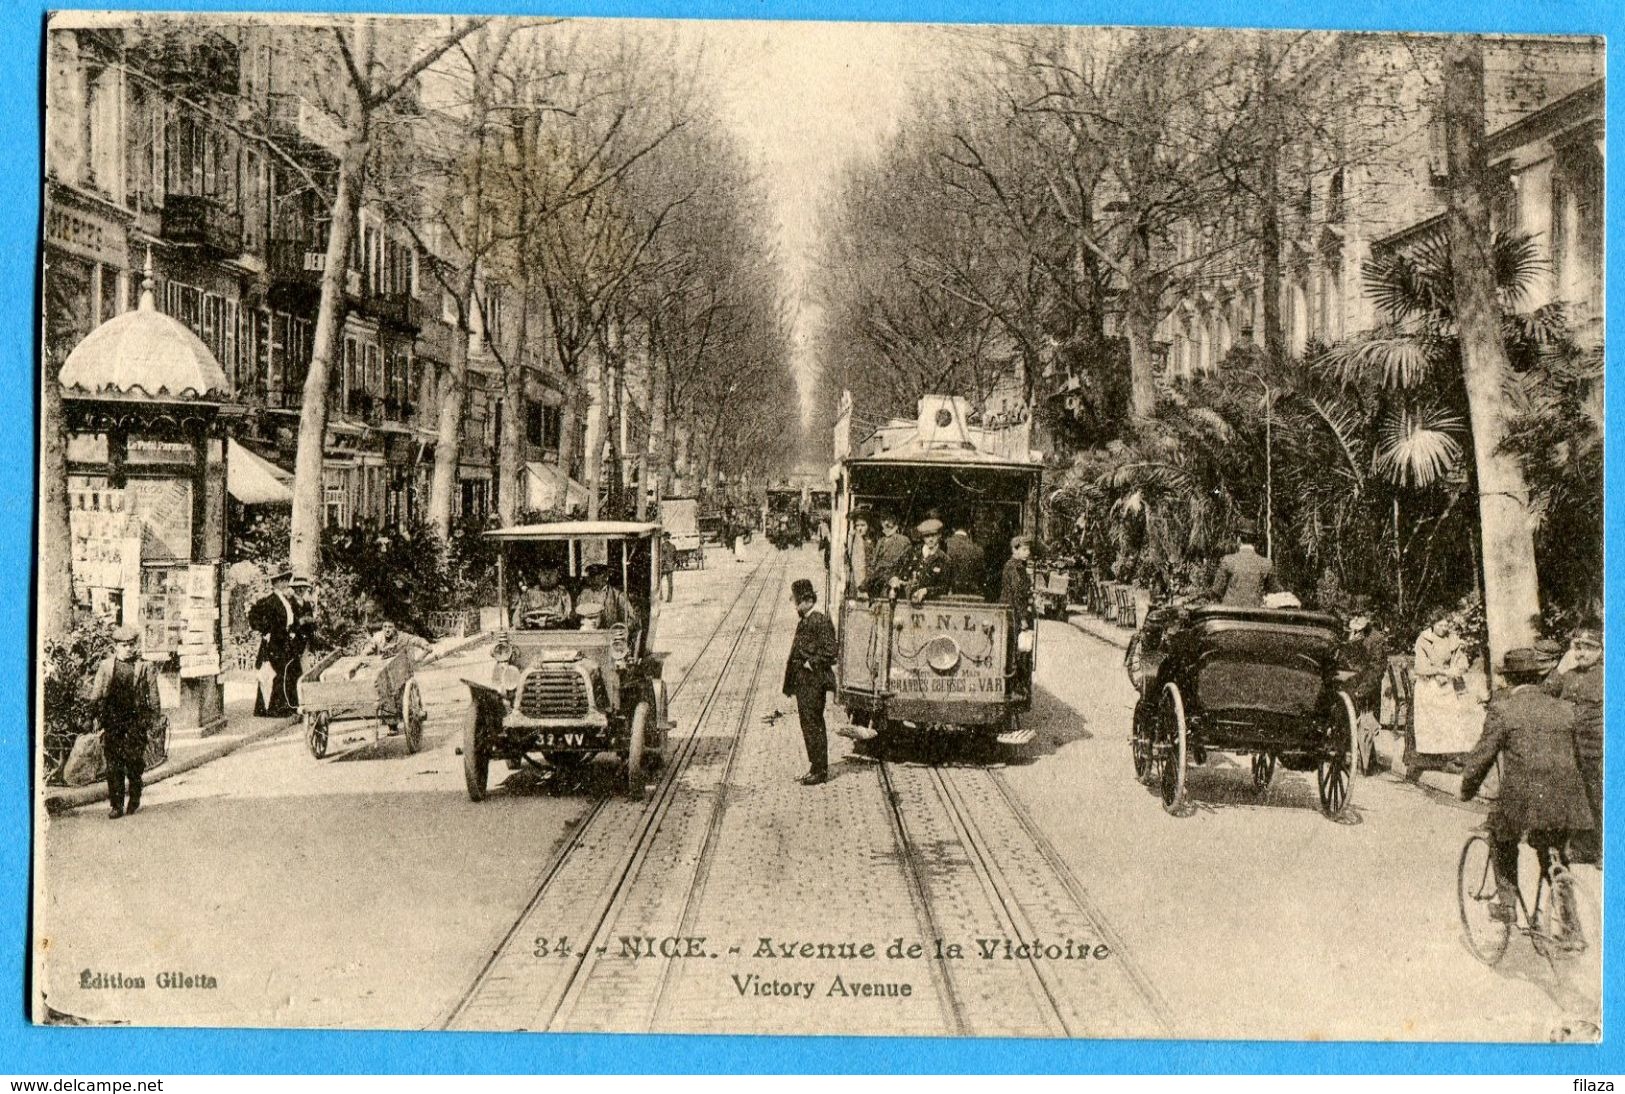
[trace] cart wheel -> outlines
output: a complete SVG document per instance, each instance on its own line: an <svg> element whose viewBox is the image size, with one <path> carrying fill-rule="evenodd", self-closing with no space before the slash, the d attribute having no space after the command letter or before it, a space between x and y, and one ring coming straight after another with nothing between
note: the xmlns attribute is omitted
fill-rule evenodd
<svg viewBox="0 0 1625 1094"><path fill-rule="evenodd" d="M632 714L629 732L627 760L627 779L629 796L634 800L642 799L644 792L645 756L648 728L652 713L651 704L645 700L638 702Z"/></svg>
<svg viewBox="0 0 1625 1094"><path fill-rule="evenodd" d="M1328 754L1319 765L1317 776L1320 802L1323 813L1329 817L1339 816L1351 801L1352 777L1357 746L1357 718L1352 702L1345 692L1338 691L1338 704L1333 712L1329 735Z"/></svg>
<svg viewBox="0 0 1625 1094"><path fill-rule="evenodd" d="M1141 685L1140 675L1142 666L1142 633L1137 631L1130 639L1124 655L1124 666L1131 682L1138 691Z"/></svg>
<svg viewBox="0 0 1625 1094"><path fill-rule="evenodd" d="M324 712L307 715L307 746L313 757L319 760L325 757L327 753L329 737L329 715Z"/></svg>
<svg viewBox="0 0 1625 1094"><path fill-rule="evenodd" d="M466 788L471 801L478 802L486 797L490 754L482 749L480 739L480 709L477 701L471 701L463 726L463 762Z"/></svg>
<svg viewBox="0 0 1625 1094"><path fill-rule="evenodd" d="M1161 710L1160 728L1168 739L1167 751L1162 760L1161 777L1161 795L1165 810L1172 815L1179 815L1186 802L1186 774L1189 755L1188 728L1181 695L1176 684L1170 683L1165 685Z"/></svg>
<svg viewBox="0 0 1625 1094"><path fill-rule="evenodd" d="M1492 849L1486 837L1478 832L1468 838L1461 851L1458 864L1458 906L1464 939L1470 951L1481 961L1492 966L1499 962L1507 950L1513 924L1494 919L1490 913L1497 894L1492 863Z"/></svg>
<svg viewBox="0 0 1625 1094"><path fill-rule="evenodd" d="M408 754L418 752L421 747L426 714L418 683L414 678L407 681L403 687L400 702L402 725Z"/></svg>
<svg viewBox="0 0 1625 1094"><path fill-rule="evenodd" d="M1273 778L1277 764L1277 757L1272 753L1254 753L1251 759L1251 765L1254 789L1261 794L1267 790Z"/></svg>

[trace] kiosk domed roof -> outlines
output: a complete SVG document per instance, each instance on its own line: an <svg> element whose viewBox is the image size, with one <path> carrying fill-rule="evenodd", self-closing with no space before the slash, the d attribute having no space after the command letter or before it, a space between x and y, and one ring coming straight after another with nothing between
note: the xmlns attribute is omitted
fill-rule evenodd
<svg viewBox="0 0 1625 1094"><path fill-rule="evenodd" d="M222 368L204 342L182 323L155 310L150 286L143 288L138 309L115 317L98 326L73 349L59 373L59 380L66 393L93 396L122 396L135 394L154 399L189 400L210 400L228 397L230 388Z"/></svg>

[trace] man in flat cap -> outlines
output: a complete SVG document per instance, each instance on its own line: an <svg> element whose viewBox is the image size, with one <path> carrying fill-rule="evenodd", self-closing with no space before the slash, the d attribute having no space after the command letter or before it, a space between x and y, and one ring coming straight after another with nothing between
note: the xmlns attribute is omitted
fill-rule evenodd
<svg viewBox="0 0 1625 1094"><path fill-rule="evenodd" d="M1236 550L1221 559L1210 593L1212 599L1226 606L1249 607L1262 607L1265 593L1277 591L1272 562L1257 552L1252 542L1254 535L1252 527L1248 522L1237 528L1238 545Z"/></svg>
<svg viewBox="0 0 1625 1094"><path fill-rule="evenodd" d="M882 536L875 546L869 564L867 580L868 592L872 597L886 598L905 579L910 559L913 553L913 544L900 530L900 523L893 513L880 513L879 518Z"/></svg>
<svg viewBox="0 0 1625 1094"><path fill-rule="evenodd" d="M824 716L826 692L835 688L833 667L837 654L836 635L828 616L816 608L817 596L812 581L805 579L793 581L791 592L799 618L793 644L787 661L782 691L784 695L795 699L810 770L798 780L805 785L815 785L828 781L827 737Z"/></svg>
<svg viewBox="0 0 1625 1094"><path fill-rule="evenodd" d="M1490 699L1481 737L1464 761L1460 797L1471 801L1498 758L1502 761L1500 789L1488 819L1498 899L1490 911L1499 921L1516 922L1519 843L1525 837L1538 854L1542 868L1555 882L1566 881L1566 846L1571 835L1592 830L1594 825L1574 756L1573 709L1569 703L1544 693L1539 686L1553 663L1534 648L1508 650L1501 671L1507 685ZM1557 932L1561 941L1575 925L1572 892L1565 883L1556 885Z"/></svg>
<svg viewBox="0 0 1625 1094"><path fill-rule="evenodd" d="M943 546L943 525L940 519L928 518L916 527L922 539L919 552L914 561L909 577L911 588L910 601L917 605L930 597L946 595L952 591L952 570L948 554Z"/></svg>
<svg viewBox="0 0 1625 1094"><path fill-rule="evenodd" d="M272 574L272 592L253 603L248 614L249 625L262 636L256 656L256 668L260 681L254 713L258 717L285 717L293 714L298 701L297 683L302 671L301 661L309 626L309 611L293 591L294 576L291 570L284 569Z"/></svg>
<svg viewBox="0 0 1625 1094"><path fill-rule="evenodd" d="M102 730L111 819L135 813L140 808L147 744L151 730L162 718L156 666L137 657L138 632L132 627L122 626L113 631L114 651L97 666L89 696L95 720Z"/></svg>
<svg viewBox="0 0 1625 1094"><path fill-rule="evenodd" d="M1571 634L1569 647L1556 669L1543 684L1543 691L1572 703L1574 708L1574 748L1578 767L1595 824L1593 831L1575 836L1574 847L1576 858L1583 862L1601 863L1603 774L1602 761L1604 728L1603 705L1603 645L1601 629L1583 626Z"/></svg>

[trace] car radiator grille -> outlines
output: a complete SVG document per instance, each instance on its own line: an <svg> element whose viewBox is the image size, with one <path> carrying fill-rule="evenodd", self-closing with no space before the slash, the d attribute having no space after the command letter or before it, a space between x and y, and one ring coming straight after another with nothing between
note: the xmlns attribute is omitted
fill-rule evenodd
<svg viewBox="0 0 1625 1094"><path fill-rule="evenodd" d="M521 713L529 717L555 719L585 717L589 711L589 696L586 682L580 673L572 669L545 669L529 673L523 682L519 705Z"/></svg>

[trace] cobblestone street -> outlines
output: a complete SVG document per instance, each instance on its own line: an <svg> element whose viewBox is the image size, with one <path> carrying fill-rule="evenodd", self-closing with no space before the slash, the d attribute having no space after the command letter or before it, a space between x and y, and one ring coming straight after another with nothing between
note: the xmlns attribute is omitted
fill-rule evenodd
<svg viewBox="0 0 1625 1094"><path fill-rule="evenodd" d="M820 565L812 549L779 552L758 541L743 564L716 550L707 569L678 574L676 601L661 610L673 734L642 802L614 793L614 765L606 760L566 777L493 770L491 798L474 805L463 792L458 728L468 695L458 679L489 673L484 647L461 654L423 673L431 719L423 753L410 757L395 739L316 762L293 729L156 786L139 816L112 824L93 806L49 820L39 944L54 951L45 999L60 1014L102 1022L387 1026L472 1029L1115 1037L1194 1036L1359 1039L1543 1039L1562 1017L1592 1007L1579 985L1598 982L1590 959L1545 962L1519 940L1499 970L1481 966L1458 940L1454 856L1480 817L1385 774L1357 780L1349 822L1332 823L1316 807L1312 774L1283 773L1261 798L1244 769L1217 755L1192 776L1193 816L1173 818L1132 774L1127 739L1131 694L1115 647L1058 622L1041 627L1034 744L1005 764L946 754L933 766L909 746L867 758L832 735L833 781L809 788L793 704L778 693L794 620L787 585ZM208 992L150 990L163 970L213 977ZM96 974L145 977L144 991L89 987Z"/></svg>

